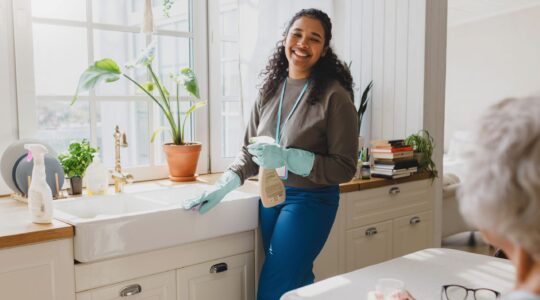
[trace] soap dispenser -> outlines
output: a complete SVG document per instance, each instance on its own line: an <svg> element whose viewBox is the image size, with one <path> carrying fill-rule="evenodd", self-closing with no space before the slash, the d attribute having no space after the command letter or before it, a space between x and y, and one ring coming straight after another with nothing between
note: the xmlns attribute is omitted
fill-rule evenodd
<svg viewBox="0 0 540 300"><path fill-rule="evenodd" d="M27 159L30 160L34 159L34 165L33 167L31 181L28 192L28 204L32 222L40 224L52 223L52 192L46 180L46 176L44 159L44 155L48 152L46 147L40 144L25 144L25 147L28 151Z"/></svg>
<svg viewBox="0 0 540 300"><path fill-rule="evenodd" d="M106 194L108 186L109 171L101 162L100 158L96 155L93 159L92 163L88 167L86 171L84 176L87 190L89 195L101 195Z"/></svg>

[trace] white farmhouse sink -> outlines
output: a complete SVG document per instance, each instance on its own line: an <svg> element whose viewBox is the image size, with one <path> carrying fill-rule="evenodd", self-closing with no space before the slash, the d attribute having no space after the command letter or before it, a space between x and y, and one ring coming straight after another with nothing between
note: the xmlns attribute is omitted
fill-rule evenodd
<svg viewBox="0 0 540 300"><path fill-rule="evenodd" d="M207 184L189 184L166 189L128 194L120 194L77 198L54 201L54 217L75 227L74 246L74 255L76 260L80 262L90 262L98 260L168 247L200 240L251 230L258 226L258 195L235 191L230 193L221 203L205 215L201 215L198 211L186 211L181 206L183 200L193 198L211 187Z"/></svg>

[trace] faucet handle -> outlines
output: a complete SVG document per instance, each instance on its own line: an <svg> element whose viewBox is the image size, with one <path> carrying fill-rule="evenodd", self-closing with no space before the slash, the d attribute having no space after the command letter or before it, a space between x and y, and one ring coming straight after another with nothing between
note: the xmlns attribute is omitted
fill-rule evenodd
<svg viewBox="0 0 540 300"><path fill-rule="evenodd" d="M124 173L123 175L125 176L126 183L129 184L133 183L134 181L134 179L133 175L128 173Z"/></svg>
<svg viewBox="0 0 540 300"><path fill-rule="evenodd" d="M128 147L127 137L125 133L122 134L122 139L121 146L124 147Z"/></svg>

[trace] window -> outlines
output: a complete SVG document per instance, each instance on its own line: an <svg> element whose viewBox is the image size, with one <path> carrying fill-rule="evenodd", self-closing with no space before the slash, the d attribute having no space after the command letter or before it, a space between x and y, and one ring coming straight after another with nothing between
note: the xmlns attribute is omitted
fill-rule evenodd
<svg viewBox="0 0 540 300"><path fill-rule="evenodd" d="M238 0L221 0L210 2L209 17L210 51L210 79L212 83L210 92L213 102L211 108L211 129L212 133L211 168L212 172L223 171L233 161L243 142L244 130L244 125L242 121L240 72L239 59L239 17Z"/></svg>
<svg viewBox="0 0 540 300"><path fill-rule="evenodd" d="M126 71L123 65L133 59L153 39L139 33L143 17L144 0L25 0L14 2L14 12L17 84L19 108L19 129L21 138L36 137L48 143L59 152L63 152L71 141L86 138L99 147L102 159L110 167L114 167L114 141L112 135L116 125L127 134L129 148L121 150L122 166L134 175L137 180L142 180L166 177L167 173L161 145L171 137L162 134L153 144L149 142L152 132L157 128L166 124L159 108L131 84L123 79L111 84L103 84L89 93L83 94L72 107L70 103L82 71L95 61L107 57L114 59ZM176 0L170 12L170 18L163 16L161 0L153 0L153 7L156 32L153 37L157 42L157 54L154 65L171 94L176 93L168 74L174 73L187 66L193 68L201 84L201 97L207 98L206 25L206 1ZM203 109L194 114L186 130L189 139L207 143L207 119ZM208 168L207 155L203 149L198 173L205 173ZM191 100L186 93L180 92L181 111L187 110ZM128 70L131 76L144 81L147 75L145 70Z"/></svg>

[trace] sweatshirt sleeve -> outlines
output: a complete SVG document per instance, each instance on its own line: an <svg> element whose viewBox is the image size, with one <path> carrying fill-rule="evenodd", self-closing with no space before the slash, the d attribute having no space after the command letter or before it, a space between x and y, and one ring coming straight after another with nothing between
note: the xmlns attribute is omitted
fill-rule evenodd
<svg viewBox="0 0 540 300"><path fill-rule="evenodd" d="M237 155L234 162L230 165L227 169L236 173L240 178L242 184L250 177L258 174L259 167L252 159L252 155L248 152L247 147L249 144L249 138L257 136L257 132L260 119L260 99L258 99L253 106L250 117L249 121L246 128L243 145L240 151Z"/></svg>
<svg viewBox="0 0 540 300"><path fill-rule="evenodd" d="M327 144L328 150L326 154L316 154L313 167L308 178L315 183L331 185L338 184L350 181L354 176L356 172L358 149L358 117L354 104L345 90L335 92L330 96L327 115Z"/></svg>

